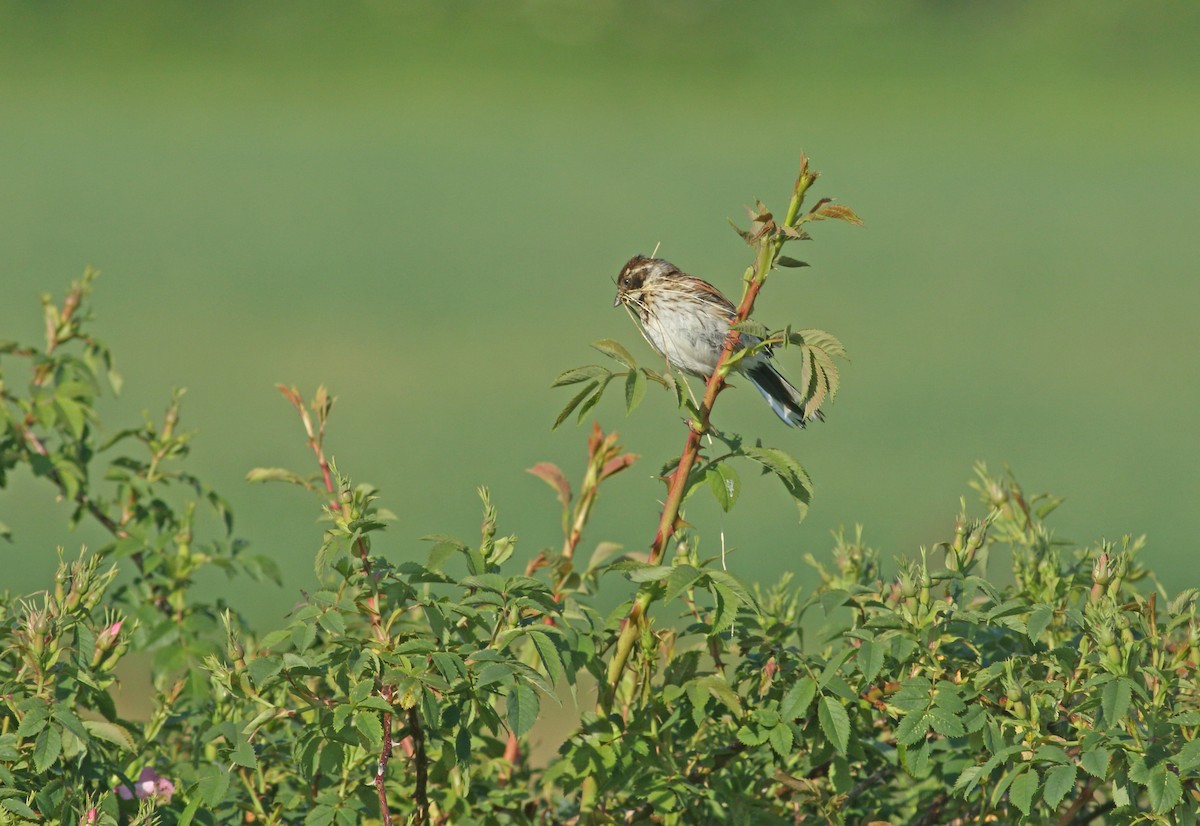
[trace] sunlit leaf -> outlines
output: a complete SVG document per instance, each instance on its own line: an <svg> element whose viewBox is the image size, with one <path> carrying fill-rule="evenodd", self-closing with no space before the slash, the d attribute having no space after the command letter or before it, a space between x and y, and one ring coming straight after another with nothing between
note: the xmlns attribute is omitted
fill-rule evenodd
<svg viewBox="0 0 1200 826"><path fill-rule="evenodd" d="M1014 805L1027 817L1031 811L1033 798L1037 791L1039 784L1039 777L1036 769L1030 768L1013 781L1009 789L1010 798Z"/></svg>
<svg viewBox="0 0 1200 826"><path fill-rule="evenodd" d="M840 754L845 754L849 742L850 726L849 718L845 709L837 699L828 695L823 695L820 700L818 708L818 715L821 728L825 735L833 744Z"/></svg>
<svg viewBox="0 0 1200 826"><path fill-rule="evenodd" d="M619 362L631 370L635 370L637 367L636 361L626 348L617 341L610 339L602 339L592 343L592 347L602 353Z"/></svg>

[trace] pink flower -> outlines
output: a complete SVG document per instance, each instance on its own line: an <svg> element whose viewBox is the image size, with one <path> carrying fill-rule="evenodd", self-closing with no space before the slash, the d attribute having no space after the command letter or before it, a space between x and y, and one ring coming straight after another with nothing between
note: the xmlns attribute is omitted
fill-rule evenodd
<svg viewBox="0 0 1200 826"><path fill-rule="evenodd" d="M169 780L158 775L152 767L144 767L140 774L132 792L126 785L117 786L115 790L119 797L126 800L133 799L136 795L137 799L153 799L160 802L170 802L175 790L174 784Z"/></svg>

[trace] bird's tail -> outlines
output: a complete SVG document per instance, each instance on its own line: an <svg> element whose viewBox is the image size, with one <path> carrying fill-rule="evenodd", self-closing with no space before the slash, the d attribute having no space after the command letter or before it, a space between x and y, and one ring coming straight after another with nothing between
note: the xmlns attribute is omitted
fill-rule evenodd
<svg viewBox="0 0 1200 826"><path fill-rule="evenodd" d="M764 359L748 367L743 371L763 396L777 416L788 425L804 428L808 421L824 419L819 410L810 410L805 396L775 369L767 360Z"/></svg>

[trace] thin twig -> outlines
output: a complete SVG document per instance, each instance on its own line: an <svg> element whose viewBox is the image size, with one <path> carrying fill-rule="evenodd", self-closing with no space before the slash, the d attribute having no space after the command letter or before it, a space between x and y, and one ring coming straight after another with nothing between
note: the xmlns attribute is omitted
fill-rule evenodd
<svg viewBox="0 0 1200 826"><path fill-rule="evenodd" d="M428 765L425 744L425 737L415 707L408 709L407 716L409 731L414 743L414 758L416 774L416 780L414 796L417 807L415 823L420 824L428 822L429 810L429 804L427 787L428 777Z"/></svg>

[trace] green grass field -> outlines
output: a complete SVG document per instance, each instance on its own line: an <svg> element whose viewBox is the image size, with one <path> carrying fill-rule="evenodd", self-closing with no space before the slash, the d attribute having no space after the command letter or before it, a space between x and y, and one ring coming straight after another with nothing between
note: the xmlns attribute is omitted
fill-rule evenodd
<svg viewBox="0 0 1200 826"><path fill-rule="evenodd" d="M1192 3L857 3L807 9L803 4L530 2L519 3L153 4L77 6L0 3L0 339L39 335L38 294L61 289L90 263L103 271L96 301L100 329L119 357L127 391L110 409L113 430L163 407L173 384L189 387L184 423L196 429L195 464L233 502L241 534L288 568L287 588L275 594L239 587L230 594L257 620L273 624L312 577L316 505L290 489L247 486L241 477L255 465L309 466L300 428L272 384L328 385L339 398L329 439L341 469L376 485L400 519L391 532L396 559L423 556L422 533L477 531L476 485L486 484L526 555L558 540L553 495L523 468L550 459L576 477L582 466L584 429L548 429L568 393L548 388L558 371L597 358L588 342L612 336L652 363L651 353L612 301L612 277L630 255L651 250L733 292L749 254L725 223L755 197L782 208L801 149L824 175L816 190L855 207L867 227L821 224L802 253L814 267L773 279L758 306L765 324L825 327L841 337L853 357L826 423L801 433L785 430L748 386L723 398L717 424L795 452L815 480L817 496L803 525L775 481L745 472L743 498L728 517L702 497L687 512L714 553L723 527L738 575L767 582L827 548L830 529L863 521L869 542L898 557L947 536L974 459L1013 466L1029 488L1066 495L1062 535L1081 541L1146 532L1149 560L1176 587L1200 584L1190 524L1200 492L1200 360L1193 339L1200 299L1194 240L1200 167L1200 10ZM665 394L652 394L628 421L613 397L594 411L644 461L607 491L590 537L638 547L654 535L659 464L679 451L684 431ZM48 486L19 476L0 496L0 517L16 534L1 550L9 589L43 587L57 546L99 541L92 530L68 534Z"/></svg>

